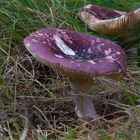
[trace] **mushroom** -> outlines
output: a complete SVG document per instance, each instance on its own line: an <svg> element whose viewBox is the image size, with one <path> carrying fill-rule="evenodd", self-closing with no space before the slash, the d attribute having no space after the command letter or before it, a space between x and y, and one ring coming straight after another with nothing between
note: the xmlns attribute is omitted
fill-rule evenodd
<svg viewBox="0 0 140 140"><path fill-rule="evenodd" d="M94 107L92 98L88 96L90 95L90 88L92 84L92 78L96 76L106 76L111 77L115 79L122 79L125 72L126 66L126 56L123 50L116 44L109 40L94 36L68 30L59 29L53 28L48 28L46 29L41 29L33 33L29 36L24 39L24 44L27 49L33 56L46 65L52 68L56 71L64 75L69 78L71 88L74 93L73 98L75 105L75 110L79 118L86 120L90 120L96 118L96 112Z"/></svg>
<svg viewBox="0 0 140 140"><path fill-rule="evenodd" d="M93 4L90 4L86 6L81 8L80 9L78 13L79 16L82 21L87 24L89 28L97 32L105 34L112 34L110 35L119 34L124 32L127 30L135 27L135 25L138 25L140 21L140 8L133 10L129 12L126 12L117 10L104 7Z"/></svg>

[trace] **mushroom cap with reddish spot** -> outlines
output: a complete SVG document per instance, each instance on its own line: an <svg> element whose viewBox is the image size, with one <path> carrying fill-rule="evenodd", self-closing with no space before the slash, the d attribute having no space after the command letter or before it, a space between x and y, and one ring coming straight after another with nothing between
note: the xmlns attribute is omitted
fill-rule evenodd
<svg viewBox="0 0 140 140"><path fill-rule="evenodd" d="M40 61L47 65L51 67L55 70L62 73L70 78L74 77L75 76L83 76L80 78L86 78L94 76L106 75L110 75L117 74L122 76L124 72L125 73L127 57L123 50L116 44L109 40L94 36L68 30L63 30L54 28L51 28L47 29L41 29L33 33L29 36L24 39L24 43L28 51L35 57Z"/></svg>
<svg viewBox="0 0 140 140"><path fill-rule="evenodd" d="M88 24L89 28L97 32L107 34L119 34L128 30L129 29L134 28L134 26L139 24L140 20L140 8L139 8L135 10L129 11L131 12L126 12L113 9L96 5L95 4L91 4L81 8L80 9L78 14L80 18L84 23Z"/></svg>

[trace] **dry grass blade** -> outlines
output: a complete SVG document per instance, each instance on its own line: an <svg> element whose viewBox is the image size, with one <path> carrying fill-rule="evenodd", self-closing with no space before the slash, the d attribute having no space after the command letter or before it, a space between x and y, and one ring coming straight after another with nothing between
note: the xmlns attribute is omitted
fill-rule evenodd
<svg viewBox="0 0 140 140"><path fill-rule="evenodd" d="M18 66L24 70L28 75L32 77L33 81L34 81L44 88L51 96L53 99L57 99L56 98L53 93L48 90L42 83L41 85L41 81L40 83L37 79L34 79L33 75L27 70L19 63L15 62L17 61L15 60L14 59L11 55L10 57L9 54L1 47L0 46L0 50L6 54L8 58L9 58L15 63L17 63L17 67Z"/></svg>
<svg viewBox="0 0 140 140"><path fill-rule="evenodd" d="M19 140L26 140L28 136L27 137L28 133L28 119L24 117L25 121L24 125L24 129L21 135ZM21 117L23 117L22 115Z"/></svg>

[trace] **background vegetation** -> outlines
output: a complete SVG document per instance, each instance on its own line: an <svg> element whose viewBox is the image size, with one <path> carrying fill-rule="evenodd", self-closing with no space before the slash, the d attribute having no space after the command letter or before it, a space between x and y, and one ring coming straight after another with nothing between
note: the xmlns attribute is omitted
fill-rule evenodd
<svg viewBox="0 0 140 140"><path fill-rule="evenodd" d="M37 61L28 53L23 44L23 39L32 32L43 27L49 28L52 27L70 29L90 34L97 34L86 27L79 19L77 15L79 8L90 3L95 3L100 5L122 10L128 11L132 9L140 7L140 3L139 0L0 0L0 139L14 140L19 139L24 140L26 136L27 139L40 140L49 140L53 139L68 140L97 140L140 140L140 66L139 62L140 58L140 39L139 28L133 31L133 33L127 33L124 35L111 37L103 36L103 37L112 39L122 47L126 52L128 56L128 62L127 75L125 79L126 85L107 79L101 78L97 78L93 87L93 97L97 111L100 116L100 124L94 123L91 125L76 118L74 108L71 98L69 85L66 78L54 72L50 69Z"/></svg>

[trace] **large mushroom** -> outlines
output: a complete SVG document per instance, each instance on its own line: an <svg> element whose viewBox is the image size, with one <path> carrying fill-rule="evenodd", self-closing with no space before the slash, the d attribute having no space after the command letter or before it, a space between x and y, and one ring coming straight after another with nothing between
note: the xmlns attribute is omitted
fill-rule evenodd
<svg viewBox="0 0 140 140"><path fill-rule="evenodd" d="M94 36L81 33L72 31L53 28L48 29L41 29L33 33L29 36L24 39L24 43L27 49L33 56L46 65L52 68L56 71L68 77L70 82L71 87L74 92L73 99L76 107L75 108L78 117L86 120L90 120L96 118L96 111L95 111L92 98L88 96L90 91L90 89L92 82L92 78L96 76L107 76L111 77L115 79L122 79L125 72L126 66L126 56L123 50L117 45L111 41L101 38Z"/></svg>
<svg viewBox="0 0 140 140"><path fill-rule="evenodd" d="M97 32L105 34L119 34L124 32L135 27L136 24L137 26L140 22L140 8L133 10L129 12L126 12L113 9L96 5L94 4L90 4L86 6L81 8L80 9L78 13L79 16L82 21L87 24L89 28Z"/></svg>

